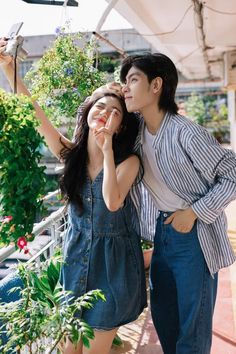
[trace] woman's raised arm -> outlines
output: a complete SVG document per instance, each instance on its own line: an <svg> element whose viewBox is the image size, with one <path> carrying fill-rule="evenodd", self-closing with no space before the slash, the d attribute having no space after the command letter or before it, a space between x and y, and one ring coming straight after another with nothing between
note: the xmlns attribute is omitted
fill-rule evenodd
<svg viewBox="0 0 236 354"><path fill-rule="evenodd" d="M32 101L36 112L36 116L40 123L38 130L40 134L44 137L47 144L50 150L56 157L60 158L60 154L61 150L64 146L68 146L68 148L72 147L72 142L66 138L54 127L36 101ZM7 42L6 40L0 38L0 64L1 68L9 82L10 85L13 89L14 83L14 68L13 61L12 57L3 55ZM20 77L17 77L17 92L31 97L30 93L24 84Z"/></svg>

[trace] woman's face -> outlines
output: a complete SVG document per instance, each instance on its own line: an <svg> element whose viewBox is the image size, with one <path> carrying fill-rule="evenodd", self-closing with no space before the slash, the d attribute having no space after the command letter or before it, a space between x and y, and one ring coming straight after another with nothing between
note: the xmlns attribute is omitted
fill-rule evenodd
<svg viewBox="0 0 236 354"><path fill-rule="evenodd" d="M92 107L89 112L87 119L89 128L92 129L98 129L105 126L108 127L111 131L116 132L118 131L122 121L123 117L123 112L122 107L118 99L114 97L110 96L105 96L96 101L96 102Z"/></svg>

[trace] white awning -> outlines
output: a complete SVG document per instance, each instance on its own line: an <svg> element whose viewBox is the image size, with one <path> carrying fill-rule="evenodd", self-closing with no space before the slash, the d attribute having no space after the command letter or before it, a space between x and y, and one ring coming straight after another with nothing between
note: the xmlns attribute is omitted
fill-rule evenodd
<svg viewBox="0 0 236 354"><path fill-rule="evenodd" d="M200 80L222 80L224 77L224 53L236 50L236 1L234 0L168 0L118 0L114 7L152 46L154 51L161 51L170 57L185 77L189 79Z"/></svg>

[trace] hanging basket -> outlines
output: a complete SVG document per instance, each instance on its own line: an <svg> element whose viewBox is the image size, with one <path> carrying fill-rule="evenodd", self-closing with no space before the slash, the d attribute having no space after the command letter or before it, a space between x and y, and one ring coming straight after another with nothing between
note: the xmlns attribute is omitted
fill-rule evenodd
<svg viewBox="0 0 236 354"><path fill-rule="evenodd" d="M94 50L93 46L87 43L87 41L81 33L68 33L66 28L58 27L56 32L57 36L55 40L37 63L25 76L31 91L34 97L43 108L47 116L55 125L60 126L66 122L69 134L73 132L77 111L80 104L84 102L85 98L91 95L94 90L105 83L105 78L103 73L97 70L94 66L94 58L91 54Z"/></svg>

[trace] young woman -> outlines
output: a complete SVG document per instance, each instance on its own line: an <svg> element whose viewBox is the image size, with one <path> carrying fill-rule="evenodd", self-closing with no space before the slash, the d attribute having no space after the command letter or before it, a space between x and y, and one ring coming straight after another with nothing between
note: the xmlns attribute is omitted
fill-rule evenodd
<svg viewBox="0 0 236 354"><path fill-rule="evenodd" d="M107 302L97 302L93 309L84 311L81 315L95 330L95 339L90 342L91 348L86 350L80 342L75 348L68 339L63 349L64 354L93 354L97 353L108 354L118 327L136 319L146 305L146 288L142 254L139 235L135 231L137 223L135 210L129 196L129 191L137 176L140 166L138 157L133 155L132 151L138 130L138 122L134 115L127 112L123 98L112 90L108 89L91 97L81 116L73 142L69 141L54 128L37 103L34 104L37 116L41 123L38 129L45 139L51 151L59 158L64 160L65 167L61 182L62 191L68 199L69 226L64 245L65 264L62 271L62 281L66 290L71 290L76 297L81 295L92 289L101 289L105 295ZM0 39L0 64L11 85L13 81L13 68L11 58L1 55L5 48L6 42ZM17 92L29 95L28 91L19 78Z"/></svg>

